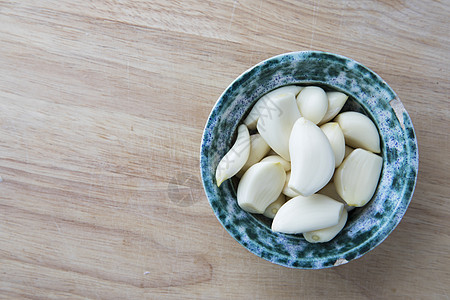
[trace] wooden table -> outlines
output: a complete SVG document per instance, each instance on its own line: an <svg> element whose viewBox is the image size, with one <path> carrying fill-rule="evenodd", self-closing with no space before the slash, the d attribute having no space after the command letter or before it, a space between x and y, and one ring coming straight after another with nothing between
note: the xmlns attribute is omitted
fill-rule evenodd
<svg viewBox="0 0 450 300"><path fill-rule="evenodd" d="M449 1L206 1L114 0L94 1L43 0L39 1L0 1L0 199L0 299L38 298L43 299L290 299L448 299L450 295L450 164L449 149L450 107L449 103L450 75ZM418 136L420 163L417 187L411 205L399 226L380 246L360 259L336 268L314 271L296 270L274 265L251 254L230 237L214 216L202 188L199 170L199 150L203 128L216 99L236 76L259 61L280 53L312 49L329 51L350 57L364 64L382 76L398 94L411 116Z"/></svg>

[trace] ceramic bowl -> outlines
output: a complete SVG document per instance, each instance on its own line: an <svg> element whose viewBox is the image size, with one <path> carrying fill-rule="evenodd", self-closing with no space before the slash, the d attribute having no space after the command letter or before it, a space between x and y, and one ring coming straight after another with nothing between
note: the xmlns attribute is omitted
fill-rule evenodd
<svg viewBox="0 0 450 300"><path fill-rule="evenodd" d="M251 252L273 263L292 268L309 269L317 269L331 267L343 264L360 257L380 244L400 222L411 200L415 186L418 169L418 151L415 133L409 116L396 94L382 78L366 67L356 61L336 54L314 51L306 51L282 54L258 63L235 79L219 98L210 115L205 128L201 148L201 173L205 192L216 217L232 237ZM236 182L227 179L218 189L215 180L215 170L220 160L233 144L237 128L253 105L261 96L274 89L288 84L309 85L316 85L343 92L350 96L343 110L355 110L364 113L374 121L380 133L383 167L379 183L372 200L366 205L351 212L345 227L334 239L327 243L315 244L308 243L301 234L295 235L272 232L270 228L270 220L262 216L248 213L238 206L236 198Z"/></svg>

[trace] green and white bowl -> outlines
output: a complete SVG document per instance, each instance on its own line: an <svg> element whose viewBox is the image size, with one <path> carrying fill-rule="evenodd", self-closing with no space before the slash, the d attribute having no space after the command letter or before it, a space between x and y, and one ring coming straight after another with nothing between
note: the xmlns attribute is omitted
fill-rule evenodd
<svg viewBox="0 0 450 300"><path fill-rule="evenodd" d="M418 152L416 136L409 116L396 94L383 79L366 67L351 59L331 53L314 51L305 51L279 55L258 63L235 79L220 97L211 112L204 131L201 147L201 173L205 191L215 215L231 236L251 252L271 262L287 267L305 269L319 269L339 265L360 257L380 244L400 222L411 200L414 191L418 169ZM290 84L305 85L319 85L326 89L341 91L350 96L343 110L355 110L364 113L374 121L380 133L383 167L379 184L372 199L366 206L356 209L350 213L346 226L332 241L320 244L307 243L302 236L272 232L270 228L270 221L261 216L248 213L238 206L236 198L236 187L232 180L227 180L218 188L215 181L215 170L220 160L233 144L237 127L248 113L255 102L262 96L273 89Z"/></svg>

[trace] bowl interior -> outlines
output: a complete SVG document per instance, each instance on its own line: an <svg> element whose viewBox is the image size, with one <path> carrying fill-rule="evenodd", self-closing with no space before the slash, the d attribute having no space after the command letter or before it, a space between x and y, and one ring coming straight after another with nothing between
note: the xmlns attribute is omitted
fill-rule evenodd
<svg viewBox="0 0 450 300"><path fill-rule="evenodd" d="M316 269L339 265L361 256L381 243L399 223L407 208L414 190L418 167L417 141L411 121L403 106L392 89L375 73L357 62L339 55L323 52L308 51L283 54L262 62L240 75L221 95L211 113L205 128L201 148L201 170L203 183L208 199L215 214L221 223L234 238L251 252L274 263L293 268ZM271 232L270 221L264 217L245 212L237 205L235 185L232 180L225 181L219 189L215 182L215 170L220 160L233 144L236 128L254 104L261 96L274 89L288 84L311 85L318 85L330 90L342 91L350 97L343 109L360 111L370 117L378 128L380 134L383 162L383 167L379 184L371 201L365 206L355 210L350 214L346 225L339 235L328 243L312 244L305 241L302 235L293 235Z"/></svg>

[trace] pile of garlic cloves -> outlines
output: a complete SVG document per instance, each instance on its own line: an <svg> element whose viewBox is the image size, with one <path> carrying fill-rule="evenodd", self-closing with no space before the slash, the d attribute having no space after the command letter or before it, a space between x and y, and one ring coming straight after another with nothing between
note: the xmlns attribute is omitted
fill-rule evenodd
<svg viewBox="0 0 450 300"><path fill-rule="evenodd" d="M302 233L307 241L312 243L327 242L334 238L346 224L348 212L355 207L361 207L370 201L376 189L381 172L383 162L380 154L380 140L377 128L367 116L358 112L351 111L339 113L349 97L338 91L325 92L321 87L288 85L274 90L259 99L243 122L238 128L236 142L219 163L216 170L216 180L218 187L226 180L234 176L240 179L237 189L237 201L239 206L247 212L263 215L272 219L272 231L293 234Z"/></svg>

